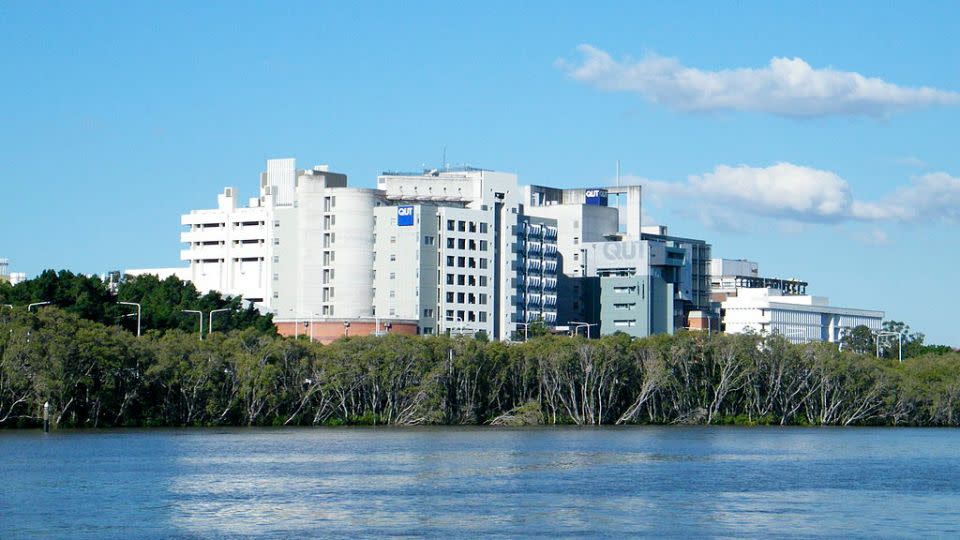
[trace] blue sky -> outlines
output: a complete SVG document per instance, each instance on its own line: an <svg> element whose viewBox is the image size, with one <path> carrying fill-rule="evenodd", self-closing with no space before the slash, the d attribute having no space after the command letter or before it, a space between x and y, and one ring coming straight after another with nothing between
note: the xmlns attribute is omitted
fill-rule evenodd
<svg viewBox="0 0 960 540"><path fill-rule="evenodd" d="M302 167L322 162L349 175L352 185L373 186L378 171L438 164L445 145L449 162L517 172L522 182L569 186L612 182L617 158L625 175L645 183L647 216L677 234L710 240L717 256L757 260L763 274L801 278L837 305L879 309L927 334L928 341L959 345L952 285L960 267L960 156L956 131L960 118L960 8L951 3L707 3L362 3L76 3L8 2L0 5L0 100L1 256L10 258L12 269L33 275L48 267L91 273L123 268L179 265L179 213L212 206L222 186L236 185L243 196L253 196L265 158L295 156Z"/></svg>

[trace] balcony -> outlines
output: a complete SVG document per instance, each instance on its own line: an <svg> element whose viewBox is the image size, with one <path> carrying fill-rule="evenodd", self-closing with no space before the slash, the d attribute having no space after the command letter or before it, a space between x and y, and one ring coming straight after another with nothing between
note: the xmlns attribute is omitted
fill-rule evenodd
<svg viewBox="0 0 960 540"><path fill-rule="evenodd" d="M208 229L196 229L189 231L182 232L180 235L180 241L184 243L206 242L213 241L225 241L227 238L227 231L223 228L210 228Z"/></svg>
<svg viewBox="0 0 960 540"><path fill-rule="evenodd" d="M214 245L216 246L196 246L180 251L180 260L184 261L210 259L226 259L226 250L224 246Z"/></svg>

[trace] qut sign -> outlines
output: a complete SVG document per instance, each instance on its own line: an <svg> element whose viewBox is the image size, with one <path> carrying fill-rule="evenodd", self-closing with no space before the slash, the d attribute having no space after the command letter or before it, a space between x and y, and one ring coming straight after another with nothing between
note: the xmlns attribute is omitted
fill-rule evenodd
<svg viewBox="0 0 960 540"><path fill-rule="evenodd" d="M585 191L586 205L607 206L608 204L608 192L604 189L589 189Z"/></svg>
<svg viewBox="0 0 960 540"><path fill-rule="evenodd" d="M410 226L414 225L414 206L398 206L397 209L397 226Z"/></svg>

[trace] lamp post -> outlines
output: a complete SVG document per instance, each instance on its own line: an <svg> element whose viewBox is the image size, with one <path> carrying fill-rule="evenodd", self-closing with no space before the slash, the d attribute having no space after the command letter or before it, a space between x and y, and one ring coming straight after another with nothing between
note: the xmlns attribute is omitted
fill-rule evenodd
<svg viewBox="0 0 960 540"><path fill-rule="evenodd" d="M463 320L461 317L457 316L452 316L454 317L446 317L445 321L450 321L459 322L460 324L458 328L459 330L459 334L462 335L464 334Z"/></svg>
<svg viewBox="0 0 960 540"><path fill-rule="evenodd" d="M579 328L584 327L586 328L586 338L590 340L590 327L599 325L596 323L590 323L574 321L570 321L570 323L575 325L573 336L575 336L578 334Z"/></svg>
<svg viewBox="0 0 960 540"><path fill-rule="evenodd" d="M310 335L310 339L311 343L314 342L314 335L315 317L320 317L320 315L316 313L313 313L312 316L309 327Z"/></svg>
<svg viewBox="0 0 960 540"><path fill-rule="evenodd" d="M182 312L189 313L196 313L199 317L199 340L203 341L203 312L199 310L181 310Z"/></svg>
<svg viewBox="0 0 960 540"><path fill-rule="evenodd" d="M902 362L902 338L903 334L899 332L886 331L882 331L877 333L876 340L876 355L878 359L880 356L880 338L888 336L898 336L898 359L901 364Z"/></svg>
<svg viewBox="0 0 960 540"><path fill-rule="evenodd" d="M44 305L48 305L52 303L51 301L46 301L42 302L32 303L28 305L27 309L28 313L34 307L42 306Z"/></svg>
<svg viewBox="0 0 960 540"><path fill-rule="evenodd" d="M375 331L373 335L378 337L381 335L380 328L380 318L376 315L371 316L362 316L358 318L365 319L374 319L375 323Z"/></svg>
<svg viewBox="0 0 960 540"><path fill-rule="evenodd" d="M219 309L215 309L210 311L208 316L209 320L208 325L208 336L212 331L212 319L214 313L232 311L232 308L223 308Z"/></svg>
<svg viewBox="0 0 960 540"><path fill-rule="evenodd" d="M133 302L117 302L118 304L123 305L127 305L136 306L137 310L137 336L140 337L141 335L141 304Z"/></svg>
<svg viewBox="0 0 960 540"><path fill-rule="evenodd" d="M517 322L519 323L515 323L519 326L523 326L524 330L524 341L525 343L528 339L528 331L529 325L532 323L523 323Z"/></svg>

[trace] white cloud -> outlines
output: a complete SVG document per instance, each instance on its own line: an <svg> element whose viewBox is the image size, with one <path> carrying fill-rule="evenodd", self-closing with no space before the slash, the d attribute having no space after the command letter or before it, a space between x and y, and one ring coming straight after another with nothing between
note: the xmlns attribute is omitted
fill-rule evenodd
<svg viewBox="0 0 960 540"><path fill-rule="evenodd" d="M942 221L960 224L960 179L943 172L937 172L914 177L909 185L900 188L883 201L875 203L859 203L854 206L853 213L856 218L876 220L925 221Z"/></svg>
<svg viewBox="0 0 960 540"><path fill-rule="evenodd" d="M914 88L898 86L878 78L866 77L858 73L824 68L813 68L801 58L772 58L768 66L759 68L743 68L708 71L684 66L676 59L649 55L640 60L616 60L603 50L584 43L577 48L583 57L578 63L558 60L557 65L573 79L606 90L639 93L651 101L682 111L714 111L731 110L764 112L783 116L806 117L838 115L858 115L881 116L894 111L923 106L960 104L960 93L925 87Z"/></svg>
<svg viewBox="0 0 960 540"><path fill-rule="evenodd" d="M834 172L787 163L778 163L767 167L719 165L712 172L691 176L683 182L668 182L635 178L627 178L644 186L644 196L656 205L666 205L676 200L676 207L694 212L708 226L725 229L745 229L748 217L766 217L802 223L877 222L889 221L908 222L936 221L960 222L960 180L945 173L933 173L914 178L909 185L897 189L888 197L880 201L864 201L855 199L849 183Z"/></svg>

